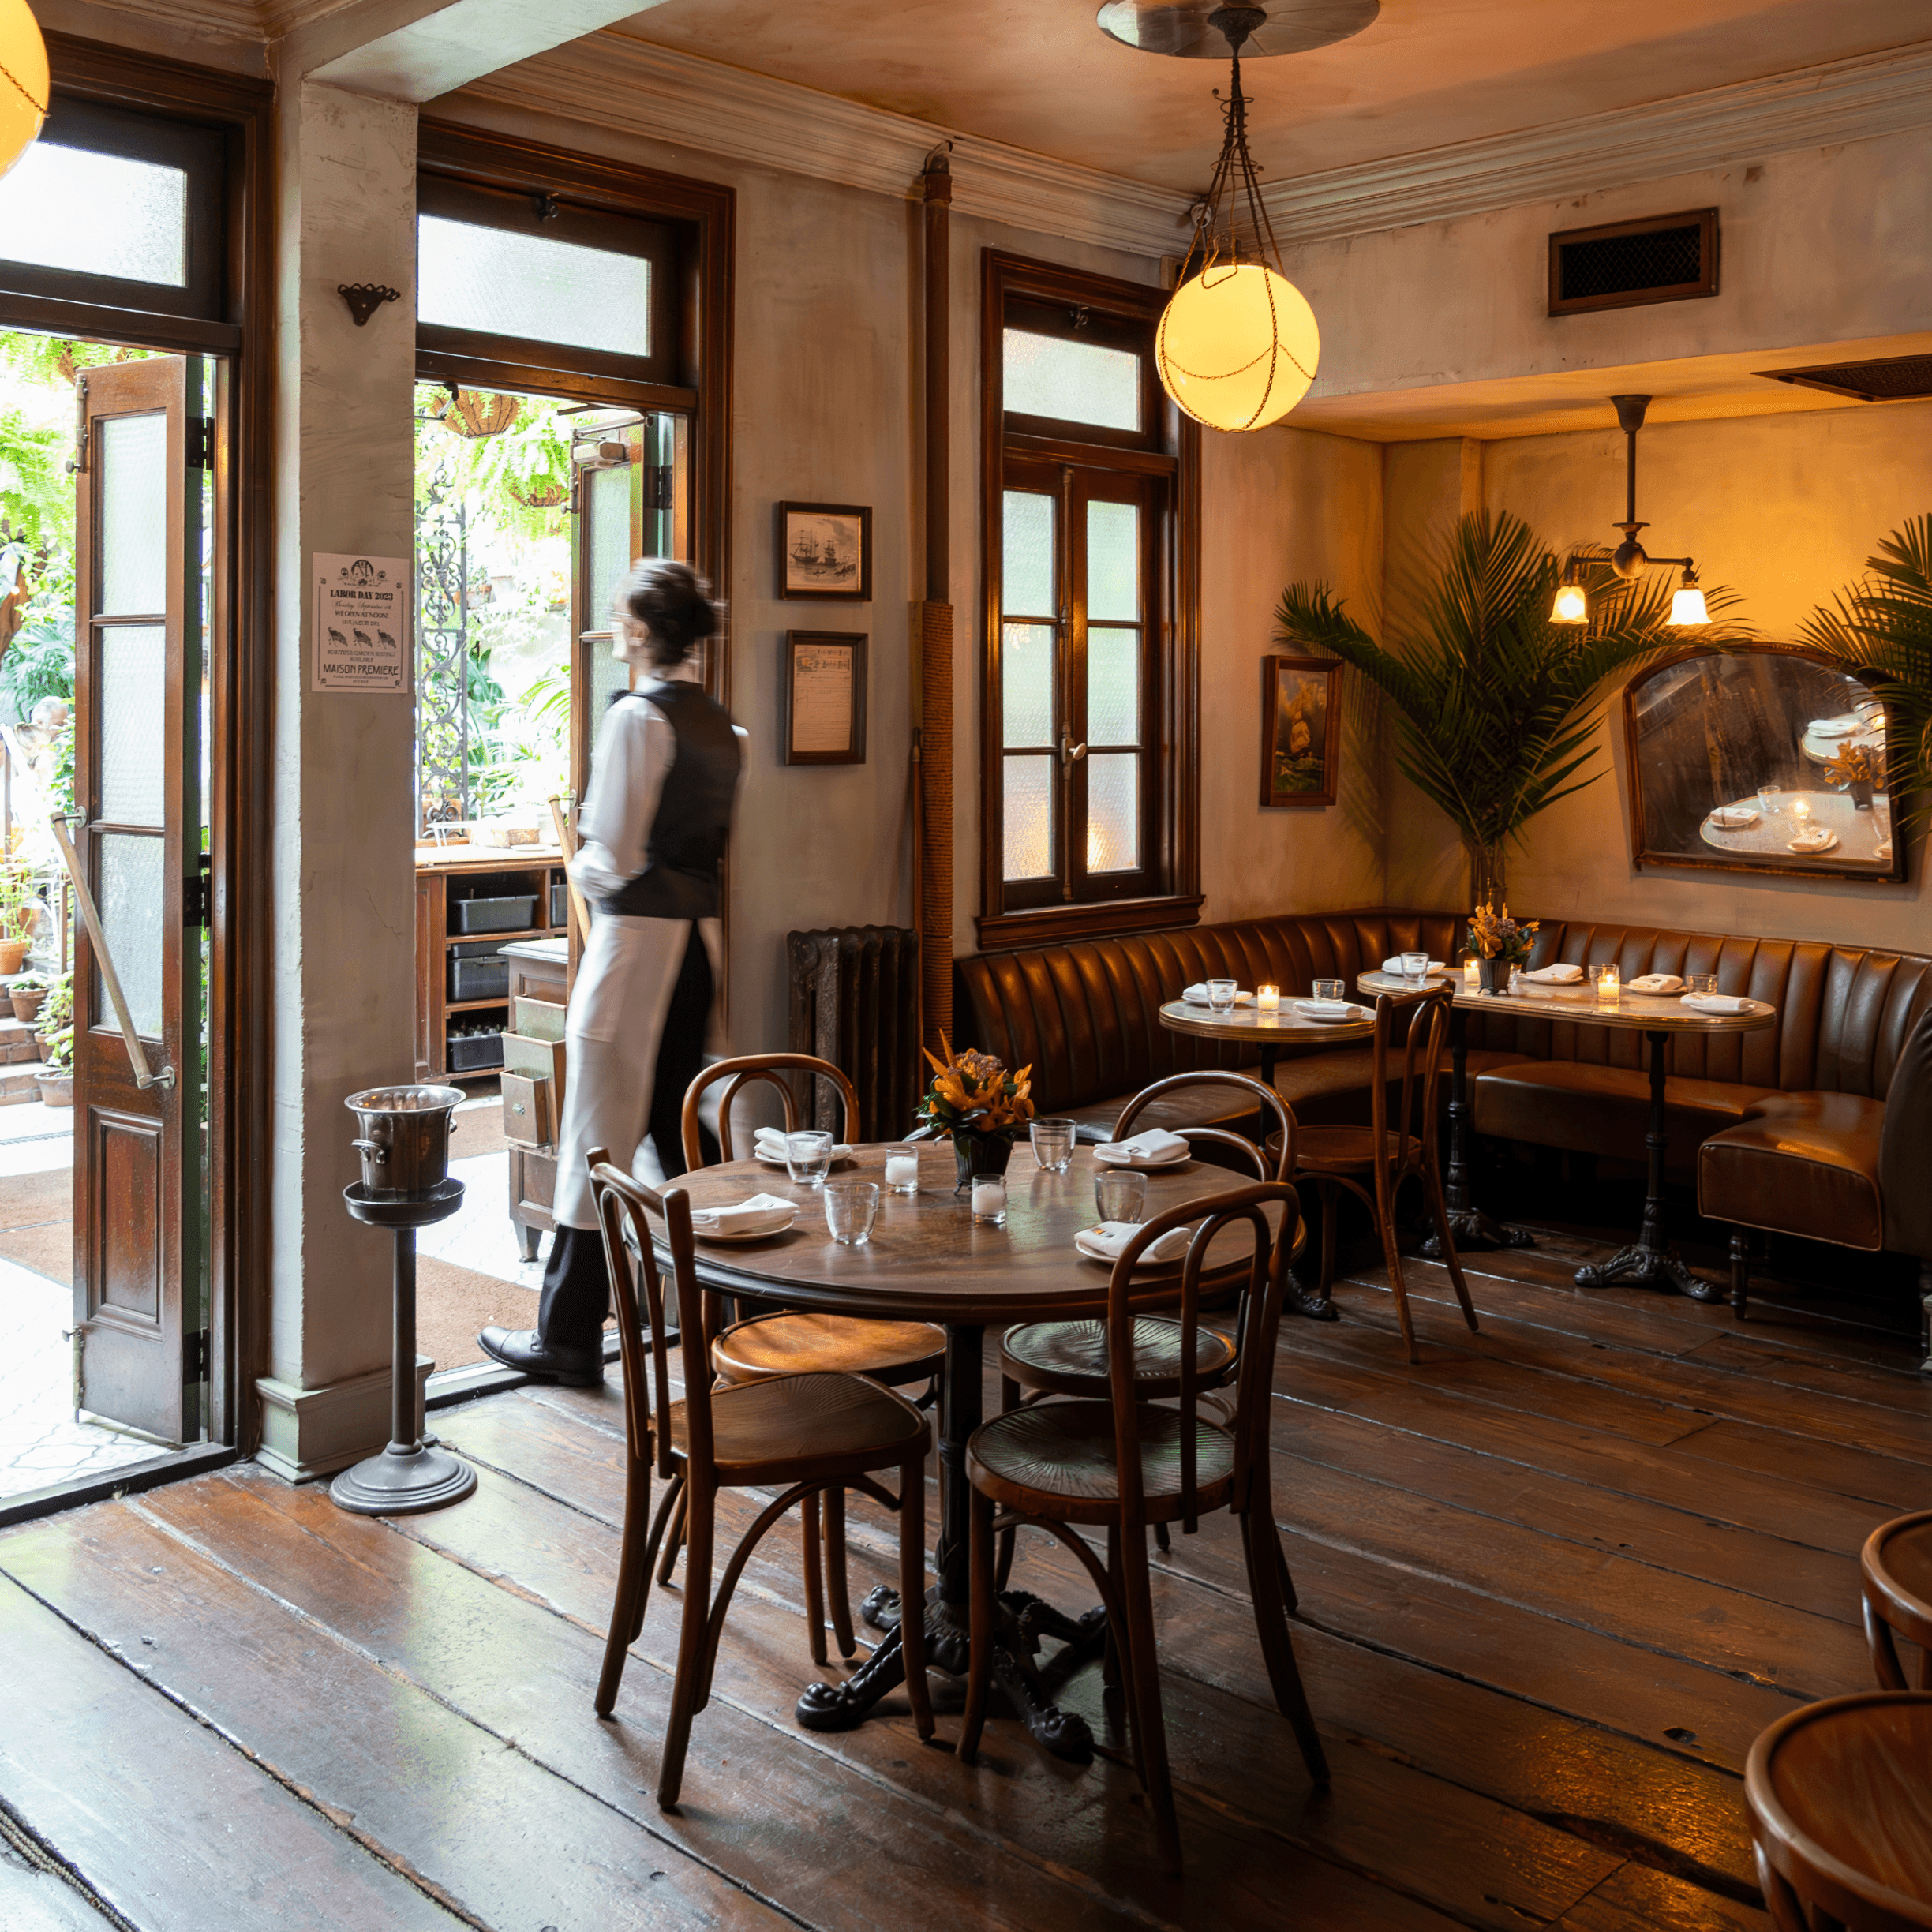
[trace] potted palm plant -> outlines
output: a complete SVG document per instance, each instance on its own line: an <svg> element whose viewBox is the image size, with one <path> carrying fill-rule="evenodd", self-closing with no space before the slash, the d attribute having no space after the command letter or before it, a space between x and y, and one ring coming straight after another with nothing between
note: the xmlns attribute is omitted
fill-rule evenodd
<svg viewBox="0 0 1932 1932"><path fill-rule="evenodd" d="M73 983L71 968L55 979L40 1016L38 1039L44 1067L35 1076L42 1100L50 1106L69 1106L73 1104Z"/></svg>
<svg viewBox="0 0 1932 1932"><path fill-rule="evenodd" d="M1605 684L1687 638L1668 624L1673 586L1664 572L1625 582L1601 562L1571 559L1587 594L1589 617L1584 625L1554 621L1552 610L1565 567L1531 528L1508 512L1464 515L1449 532L1414 627L1383 645L1357 623L1324 583L1296 582L1286 590L1276 613L1278 640L1323 651L1357 668L1393 707L1398 768L1452 819L1470 855L1474 904L1502 905L1507 898L1507 846L1534 814L1595 781L1601 771L1586 773ZM1691 635L1698 642L1723 642L1746 635L1743 626L1715 623ZM1711 588L1705 600L1712 612L1735 605L1734 594Z"/></svg>
<svg viewBox="0 0 1932 1932"><path fill-rule="evenodd" d="M1888 744L1885 758L1871 761L1879 769L1863 776L1884 783L1893 796L1895 814L1899 793L1917 792L1920 813L1932 788L1932 514L1913 519L1883 539L1866 566L1868 575L1838 593L1831 606L1820 606L1799 633L1803 642L1868 685L1884 704Z"/></svg>

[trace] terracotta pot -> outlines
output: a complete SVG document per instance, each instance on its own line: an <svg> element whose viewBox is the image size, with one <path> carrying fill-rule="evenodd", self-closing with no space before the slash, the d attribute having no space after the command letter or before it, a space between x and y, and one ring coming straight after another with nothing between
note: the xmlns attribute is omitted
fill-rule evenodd
<svg viewBox="0 0 1932 1932"><path fill-rule="evenodd" d="M45 988L33 988L26 990L12 992L8 995L15 1019L24 1022L30 1022L36 1017L47 997Z"/></svg>
<svg viewBox="0 0 1932 1932"><path fill-rule="evenodd" d="M51 1050L50 1043L44 1037L36 1034L35 1037L36 1052L40 1060L44 1062L48 1059Z"/></svg>
<svg viewBox="0 0 1932 1932"><path fill-rule="evenodd" d="M955 1131L953 1139L956 1158L957 1182L956 1193L969 1190L974 1175L1005 1174L1013 1149L1012 1137L1002 1133L969 1134Z"/></svg>
<svg viewBox="0 0 1932 1932"><path fill-rule="evenodd" d="M48 1106L71 1107L73 1104L72 1072L67 1069L55 1072L42 1072L35 1076L41 1100Z"/></svg>
<svg viewBox="0 0 1932 1932"><path fill-rule="evenodd" d="M23 938L0 938L0 975L15 974L22 971L30 942Z"/></svg>

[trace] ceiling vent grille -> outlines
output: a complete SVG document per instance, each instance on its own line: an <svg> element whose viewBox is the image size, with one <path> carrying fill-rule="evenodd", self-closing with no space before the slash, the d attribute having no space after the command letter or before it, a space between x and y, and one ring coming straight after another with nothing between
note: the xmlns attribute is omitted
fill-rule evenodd
<svg viewBox="0 0 1932 1932"><path fill-rule="evenodd" d="M1548 237L1549 313L1553 316L1639 305L1716 295L1718 287L1717 210L1710 208L1553 234Z"/></svg>
<svg viewBox="0 0 1932 1932"><path fill-rule="evenodd" d="M1859 361L1795 369L1757 372L1769 380L1821 390L1833 395L1869 402L1932 398L1932 356L1922 355Z"/></svg>

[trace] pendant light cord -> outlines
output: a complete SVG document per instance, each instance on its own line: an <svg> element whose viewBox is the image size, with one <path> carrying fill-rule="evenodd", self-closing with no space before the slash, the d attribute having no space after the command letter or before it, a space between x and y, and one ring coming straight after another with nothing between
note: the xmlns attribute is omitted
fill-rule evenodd
<svg viewBox="0 0 1932 1932"><path fill-rule="evenodd" d="M0 63L0 73L37 114L44 117L48 110L48 103L36 100L34 97L3 63Z"/></svg>

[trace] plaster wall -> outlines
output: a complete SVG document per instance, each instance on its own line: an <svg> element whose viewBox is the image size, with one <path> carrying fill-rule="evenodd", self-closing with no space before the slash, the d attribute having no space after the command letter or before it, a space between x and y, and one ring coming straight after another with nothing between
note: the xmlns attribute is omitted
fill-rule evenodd
<svg viewBox="0 0 1932 1932"><path fill-rule="evenodd" d="M1814 605L1857 575L1880 538L1907 519L1932 509L1932 403L1903 403L1815 414L1672 424L1645 429L1640 447L1639 503L1654 549L1697 557L1705 585L1728 585L1743 597L1743 614L1767 640L1790 641ZM1672 868L1637 869L1631 863L1620 706L1613 701L1596 736L1596 783L1533 819L1510 860L1511 900L1529 912L1916 949L1930 942L1922 853L1905 885L1785 879ZM1622 437L1611 431L1492 441L1391 446L1387 474L1391 574L1414 566L1456 507L1442 481L1472 453L1480 463L1481 502L1525 518L1554 547L1609 540L1622 498ZM1458 904L1467 883L1459 848L1446 818L1398 780L1392 784L1388 859L1391 897L1428 904Z"/></svg>
<svg viewBox="0 0 1932 1932"><path fill-rule="evenodd" d="M1717 354L1887 337L1932 328L1932 173L1923 130L1836 146L1756 157L1745 150L1726 168L1284 250L1285 266L1321 318L1324 358L1310 401L1443 384L1474 383ZM1717 297L1558 317L1547 314L1547 237L1552 232L1709 206L1720 212L1720 293Z"/></svg>

